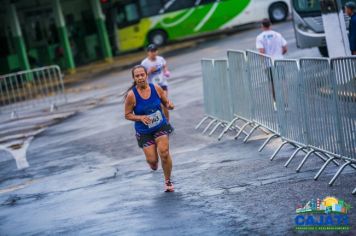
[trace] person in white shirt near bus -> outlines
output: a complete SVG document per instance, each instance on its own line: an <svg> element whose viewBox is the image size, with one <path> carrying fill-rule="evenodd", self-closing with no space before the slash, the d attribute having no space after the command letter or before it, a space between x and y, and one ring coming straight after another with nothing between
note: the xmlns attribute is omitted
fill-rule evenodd
<svg viewBox="0 0 356 236"><path fill-rule="evenodd" d="M268 19L263 19L262 22L262 30L263 32L258 35L256 39L256 47L261 54L264 54L269 56L273 59L283 59L284 55L286 54L288 50L287 46L287 42L281 34L271 29L271 21ZM267 72L269 79L270 77L272 90L273 99L275 102L275 93L273 79L272 69L272 65L270 65Z"/></svg>
<svg viewBox="0 0 356 236"><path fill-rule="evenodd" d="M273 58L274 59L283 59L283 55L287 53L288 49L287 48L287 42L281 34L271 29L271 23L269 19L264 19L262 22L262 30L263 32L258 35L256 39L256 47L260 53L265 54Z"/></svg>

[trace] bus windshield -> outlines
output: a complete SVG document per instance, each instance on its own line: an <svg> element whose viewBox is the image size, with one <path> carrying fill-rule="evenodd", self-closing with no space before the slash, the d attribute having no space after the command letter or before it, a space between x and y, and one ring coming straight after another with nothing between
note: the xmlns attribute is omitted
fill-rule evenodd
<svg viewBox="0 0 356 236"><path fill-rule="evenodd" d="M320 13L321 10L320 5L320 0L292 0L295 11L299 13ZM347 2L351 1L356 3L356 0L341 0L341 5L344 6Z"/></svg>
<svg viewBox="0 0 356 236"><path fill-rule="evenodd" d="M299 13L307 13L320 12L320 1L318 0L293 0L293 6L295 10Z"/></svg>

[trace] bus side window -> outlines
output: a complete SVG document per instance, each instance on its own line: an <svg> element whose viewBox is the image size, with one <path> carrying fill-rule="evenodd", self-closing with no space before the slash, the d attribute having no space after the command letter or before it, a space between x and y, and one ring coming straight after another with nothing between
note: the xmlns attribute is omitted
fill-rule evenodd
<svg viewBox="0 0 356 236"><path fill-rule="evenodd" d="M119 28L122 27L124 27L126 23L126 19L125 12L123 11L124 10L119 8L116 15L116 23Z"/></svg>
<svg viewBox="0 0 356 236"><path fill-rule="evenodd" d="M133 4L129 4L125 6L125 10L127 18L128 23L138 21L140 18L137 6L135 3L131 3Z"/></svg>
<svg viewBox="0 0 356 236"><path fill-rule="evenodd" d="M132 3L121 6L123 5L118 5L117 9L116 22L119 28L121 28L134 24L138 23L140 19L140 15L136 3Z"/></svg>
<svg viewBox="0 0 356 236"><path fill-rule="evenodd" d="M201 0L199 4L200 5L208 4L213 3L218 1L216 0Z"/></svg>
<svg viewBox="0 0 356 236"><path fill-rule="evenodd" d="M147 17L157 15L160 13L160 9L162 8L162 1L160 0L140 0L139 3L140 3L140 7L142 14L143 17Z"/></svg>
<svg viewBox="0 0 356 236"><path fill-rule="evenodd" d="M196 2L196 0L164 0L164 12L169 12L176 11L188 8L194 7Z"/></svg>

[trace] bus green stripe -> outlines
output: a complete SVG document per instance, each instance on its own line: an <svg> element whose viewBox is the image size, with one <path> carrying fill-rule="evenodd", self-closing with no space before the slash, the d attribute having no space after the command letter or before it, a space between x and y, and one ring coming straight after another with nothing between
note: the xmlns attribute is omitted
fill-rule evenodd
<svg viewBox="0 0 356 236"><path fill-rule="evenodd" d="M172 18L172 14L167 14L162 20L163 24L160 22L153 28L158 29L164 29L168 34L170 39L174 39L182 37L219 29L225 24L240 14L249 4L252 0L237 0L233 1L228 1L220 2L217 7L215 11L212 15L207 21L199 30L195 31L194 30L209 12L215 4L210 4L195 8L193 13L186 19L179 24L171 27L164 26L167 24L171 24L179 20L187 14L191 9L184 10L179 13L174 13L174 16Z"/></svg>

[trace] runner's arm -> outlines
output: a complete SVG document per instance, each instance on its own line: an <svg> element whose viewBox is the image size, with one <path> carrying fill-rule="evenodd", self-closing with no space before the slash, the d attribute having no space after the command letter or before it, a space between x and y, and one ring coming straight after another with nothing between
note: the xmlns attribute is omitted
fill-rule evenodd
<svg viewBox="0 0 356 236"><path fill-rule="evenodd" d="M287 53L288 49L288 47L287 46L283 46L282 49L282 53L283 55Z"/></svg>
<svg viewBox="0 0 356 236"><path fill-rule="evenodd" d="M170 77L170 70L169 72L167 64L164 64L163 69L164 74L166 77Z"/></svg>
<svg viewBox="0 0 356 236"><path fill-rule="evenodd" d="M161 99L162 103L167 109L172 110L174 109L174 105L167 97L161 87L155 84L155 86L154 84L156 90L158 94Z"/></svg>
<svg viewBox="0 0 356 236"><path fill-rule="evenodd" d="M262 42L259 36L256 38L256 48L258 49L259 53L264 54L265 54L265 50Z"/></svg>
<svg viewBox="0 0 356 236"><path fill-rule="evenodd" d="M287 45L287 41L285 40L283 36L281 36L282 40L282 53L283 55L287 53L288 49Z"/></svg>
<svg viewBox="0 0 356 236"><path fill-rule="evenodd" d="M134 95L132 91L130 91L126 99L125 100L125 119L132 121L140 121L147 125L147 124L151 123L151 121L149 117L145 116L141 116L135 115L133 111L135 104L135 99Z"/></svg>

